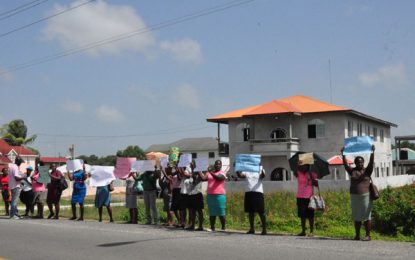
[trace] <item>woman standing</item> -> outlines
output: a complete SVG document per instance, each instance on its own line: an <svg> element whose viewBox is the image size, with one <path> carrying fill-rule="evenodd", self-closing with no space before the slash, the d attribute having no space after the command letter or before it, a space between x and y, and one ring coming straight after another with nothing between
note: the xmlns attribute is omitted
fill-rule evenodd
<svg viewBox="0 0 415 260"><path fill-rule="evenodd" d="M350 177L350 192L352 212L352 216L354 221L355 231L355 235L354 240L360 240L360 231L363 221L365 228L366 234L363 241L370 241L371 239L370 235L371 227L372 200L370 198L369 187L371 180L371 175L373 171L374 157L375 146L372 144L372 151L369 162L366 168L364 166L364 160L362 156L357 156L354 161L355 165L355 168L351 168L347 163L344 153L344 147L341 151L343 160L343 164L345 169L348 173Z"/></svg>
<svg viewBox="0 0 415 260"><path fill-rule="evenodd" d="M6 216L9 216L10 210L9 212L11 200L11 192L9 188L8 181L8 169L9 168L5 167L1 170L2 174L0 177L0 181L2 190L2 196L4 203Z"/></svg>
<svg viewBox="0 0 415 260"><path fill-rule="evenodd" d="M99 222L102 222L102 215L103 207L104 205L107 209L108 214L110 218L110 222L114 222L112 214L112 210L110 204L111 200L111 196L110 192L112 192L114 188L113 186L113 182L111 182L111 183L105 186L103 186L97 187L96 191L95 202L95 207L98 208L99 218Z"/></svg>
<svg viewBox="0 0 415 260"><path fill-rule="evenodd" d="M51 171L49 174L51 181L48 185L47 198L47 203L49 211L48 219L52 218L53 217L55 219L59 219L60 204L60 200L62 192L61 185L61 179L65 177L64 176L59 170L57 170L56 164L51 164ZM55 207L55 213L53 210L53 204Z"/></svg>
<svg viewBox="0 0 415 260"><path fill-rule="evenodd" d="M72 216L69 220L74 220L77 218L76 211L76 204L79 204L80 210L80 217L76 220L81 221L85 220L84 219L84 200L86 193L86 188L85 181L87 178L87 176L84 170L80 169L72 173L68 173L69 180L74 182L71 202Z"/></svg>
<svg viewBox="0 0 415 260"><path fill-rule="evenodd" d="M297 235L302 236L306 236L306 219L310 220L309 221L310 231L310 236L313 236L314 222L314 210L309 208L310 199L313 195L313 186L318 186L317 178L317 174L313 172L310 172L310 164L303 164L299 160L299 165L297 170L294 174L297 179L297 202L298 216L301 220L302 232Z"/></svg>
<svg viewBox="0 0 415 260"><path fill-rule="evenodd" d="M130 220L127 222L133 224L137 224L138 218L137 197L137 193L135 190L135 186L138 180L138 177L136 172L130 172L126 179L126 206L129 210Z"/></svg>
<svg viewBox="0 0 415 260"><path fill-rule="evenodd" d="M26 175L25 173L26 178L22 179L22 186L23 184L22 190L20 195L20 199L25 206L26 207L24 216L26 217L30 215L31 216L33 216L34 210L34 206L33 202L34 198L34 194L32 190L32 184L30 176L33 171L33 167L29 165L26 169Z"/></svg>
<svg viewBox="0 0 415 260"><path fill-rule="evenodd" d="M202 175L203 180L207 180L208 182L207 195L207 199L209 215L211 230L215 231L216 216L220 216L219 217L221 224L221 229L225 231L225 222L226 200L225 185L226 173L221 170L222 166L222 162L220 160L216 160L214 166L214 172L209 171L205 174Z"/></svg>
<svg viewBox="0 0 415 260"><path fill-rule="evenodd" d="M40 176L40 174L37 167L36 167L34 172L31 176L32 184L32 189L34 194L33 201L33 205L37 204L37 215L34 217L43 219L44 203L44 202L46 195L46 191L45 186L43 183L39 183L38 180Z"/></svg>
<svg viewBox="0 0 415 260"><path fill-rule="evenodd" d="M189 193L189 200L188 204L189 210L190 225L187 230L190 230L203 231L203 223L204 219L203 217L204 201L202 191L202 181L203 173L201 172L194 172L191 178L193 179L191 189ZM196 214L198 215L198 228L196 229L195 230Z"/></svg>

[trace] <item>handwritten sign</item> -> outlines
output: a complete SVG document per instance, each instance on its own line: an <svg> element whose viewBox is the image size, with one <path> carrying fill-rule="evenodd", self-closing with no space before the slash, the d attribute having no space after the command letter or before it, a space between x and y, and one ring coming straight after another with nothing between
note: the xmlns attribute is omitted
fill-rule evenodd
<svg viewBox="0 0 415 260"><path fill-rule="evenodd" d="M97 166L93 165L95 166L91 166L91 177L89 180L89 185L92 187L100 187L109 185L114 179L115 181L114 171L114 167L112 166Z"/></svg>
<svg viewBox="0 0 415 260"><path fill-rule="evenodd" d="M207 171L208 169L209 164L207 156L206 158L196 158L195 161L196 166L194 170L192 171L196 172Z"/></svg>
<svg viewBox="0 0 415 260"><path fill-rule="evenodd" d="M344 142L344 154L346 155L355 154L359 154L372 153L373 137L367 136L356 136L358 137L354 137L346 138Z"/></svg>
<svg viewBox="0 0 415 260"><path fill-rule="evenodd" d="M220 169L224 172L228 172L230 168L230 161L229 157L221 157L220 159L222 163L222 168Z"/></svg>
<svg viewBox="0 0 415 260"><path fill-rule="evenodd" d="M178 167L185 167L189 166L192 161L192 155L190 154L182 154L180 157L178 165Z"/></svg>
<svg viewBox="0 0 415 260"><path fill-rule="evenodd" d="M163 157L161 158L160 159L160 164L162 168L166 168L168 163L168 157Z"/></svg>
<svg viewBox="0 0 415 260"><path fill-rule="evenodd" d="M248 172L259 172L260 169L261 155L247 154L236 154L235 163L235 171Z"/></svg>
<svg viewBox="0 0 415 260"><path fill-rule="evenodd" d="M47 184L51 182L51 179L49 175L49 167L47 166L40 166L38 167L39 173L39 177L37 181L39 183Z"/></svg>
<svg viewBox="0 0 415 260"><path fill-rule="evenodd" d="M156 161L154 160L139 160L134 162L131 168L133 172L138 172L142 173L146 171L154 171L155 169Z"/></svg>
<svg viewBox="0 0 415 260"><path fill-rule="evenodd" d="M136 161L136 158L134 157L127 158L123 157L117 157L116 166L114 172L114 176L117 178L122 179L126 178L129 174L130 173L132 164Z"/></svg>
<svg viewBox="0 0 415 260"><path fill-rule="evenodd" d="M80 159L77 159L73 160L68 160L67 163L67 171L72 171L72 172L80 170L83 170L83 161Z"/></svg>

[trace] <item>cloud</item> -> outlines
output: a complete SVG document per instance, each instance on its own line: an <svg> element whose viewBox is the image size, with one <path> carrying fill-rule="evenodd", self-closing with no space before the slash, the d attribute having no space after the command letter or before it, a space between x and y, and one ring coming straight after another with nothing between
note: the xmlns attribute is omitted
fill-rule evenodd
<svg viewBox="0 0 415 260"><path fill-rule="evenodd" d="M61 109L63 109L65 111L73 113L82 113L84 111L84 107L83 106L80 102L67 100L68 101L66 101L60 105Z"/></svg>
<svg viewBox="0 0 415 260"><path fill-rule="evenodd" d="M118 122L123 121L125 117L124 116L122 113L115 108L110 107L105 105L102 105L97 109L96 114L97 118L101 121L103 122L110 123L114 123Z"/></svg>
<svg viewBox="0 0 415 260"><path fill-rule="evenodd" d="M389 88L393 88L405 86L408 83L404 64L398 64L396 65L392 65L380 67L376 72L370 73L366 72L359 75L359 80L362 85L371 87L374 86L381 86Z"/></svg>
<svg viewBox="0 0 415 260"><path fill-rule="evenodd" d="M13 74L6 69L1 67L0 65L0 80L9 81L13 80L14 78Z"/></svg>
<svg viewBox="0 0 415 260"><path fill-rule="evenodd" d="M165 51L170 52L177 61L182 62L201 63L203 59L202 54L201 48L199 43L191 39L185 38L187 39L183 39L175 41L164 41L160 43L160 48Z"/></svg>
<svg viewBox="0 0 415 260"><path fill-rule="evenodd" d="M200 108L201 104L199 96L197 89L192 86L188 84L184 84L176 89L174 96L174 99L181 105L185 107L196 109Z"/></svg>
<svg viewBox="0 0 415 260"><path fill-rule="evenodd" d="M155 101L158 99L157 95L154 91L149 88L140 86L132 85L127 88L128 93L136 95L138 95L141 100Z"/></svg>
<svg viewBox="0 0 415 260"><path fill-rule="evenodd" d="M97 1L78 8L49 20L43 31L43 35L46 40L54 41L58 41L65 50L82 47L87 44L101 41L113 37L140 29L145 30L146 26L141 17L135 12L134 8L124 5L110 5L103 1ZM143 33L127 39L122 40L91 49L87 51L90 55L109 54L117 54L126 51L135 51L145 53L148 48L154 45L154 40L152 35L148 33ZM84 2L82 1L74 1L68 6L56 4L52 13L60 12L70 7L76 6Z"/></svg>

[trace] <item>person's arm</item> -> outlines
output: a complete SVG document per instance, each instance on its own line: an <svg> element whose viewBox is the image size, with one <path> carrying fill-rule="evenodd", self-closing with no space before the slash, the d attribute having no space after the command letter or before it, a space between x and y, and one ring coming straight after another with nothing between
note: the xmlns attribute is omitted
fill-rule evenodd
<svg viewBox="0 0 415 260"><path fill-rule="evenodd" d="M217 181L221 181L226 179L226 176L223 174L215 174L211 172L207 173L209 174Z"/></svg>
<svg viewBox="0 0 415 260"><path fill-rule="evenodd" d="M261 171L259 178L260 176L260 179L264 179L265 177L265 170L263 167Z"/></svg>
<svg viewBox="0 0 415 260"><path fill-rule="evenodd" d="M82 178L83 176L83 181L85 181L88 177L86 172L84 170L83 174Z"/></svg>
<svg viewBox="0 0 415 260"><path fill-rule="evenodd" d="M135 181L139 181L142 180L142 175L143 174L139 175L135 172L131 172L130 175Z"/></svg>
<svg viewBox="0 0 415 260"><path fill-rule="evenodd" d="M205 172L201 171L200 173L199 171L199 176L202 180L203 181L207 181L208 179L208 172Z"/></svg>
<svg viewBox="0 0 415 260"><path fill-rule="evenodd" d="M375 147L376 146L372 145L372 152L370 156L369 162L365 170L365 175L366 175L370 177L373 171L374 159L374 155Z"/></svg>
<svg viewBox="0 0 415 260"><path fill-rule="evenodd" d="M68 175L68 179L71 181L73 181L74 180L73 173L69 172L66 174ZM57 177L56 179L58 179Z"/></svg>
<svg viewBox="0 0 415 260"><path fill-rule="evenodd" d="M348 165L347 160L344 154L344 146L341 150L342 159L343 163L343 165L345 169L348 173L350 176L352 172L352 168Z"/></svg>
<svg viewBox="0 0 415 260"><path fill-rule="evenodd" d="M240 178L246 178L246 174L242 173L244 172L238 171L236 173L239 179Z"/></svg>

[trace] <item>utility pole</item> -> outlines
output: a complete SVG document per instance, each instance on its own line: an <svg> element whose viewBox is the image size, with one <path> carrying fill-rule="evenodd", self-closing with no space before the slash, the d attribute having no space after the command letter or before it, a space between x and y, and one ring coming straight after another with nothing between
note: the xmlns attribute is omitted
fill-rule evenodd
<svg viewBox="0 0 415 260"><path fill-rule="evenodd" d="M74 151L75 153L75 147L73 143L69 148L69 150L70 156L72 160L75 158L74 153L75 155Z"/></svg>

